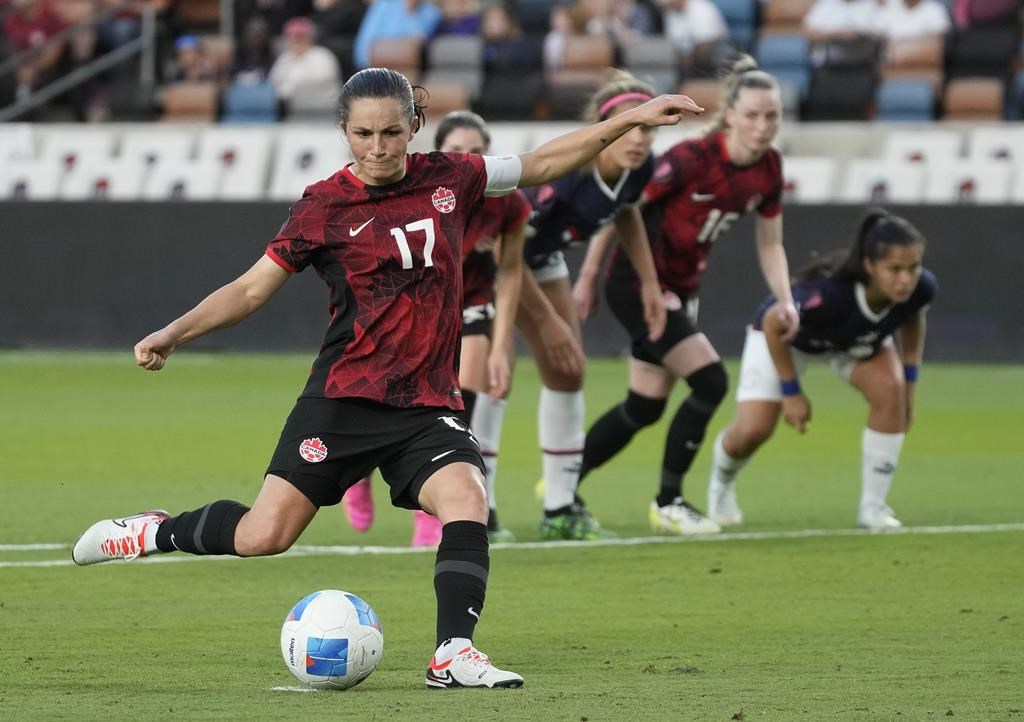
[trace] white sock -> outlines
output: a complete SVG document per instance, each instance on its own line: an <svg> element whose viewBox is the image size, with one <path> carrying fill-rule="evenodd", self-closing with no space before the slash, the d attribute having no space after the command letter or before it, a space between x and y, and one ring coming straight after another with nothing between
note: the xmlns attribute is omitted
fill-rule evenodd
<svg viewBox="0 0 1024 722"><path fill-rule="evenodd" d="M143 535L143 553L147 555L162 551L157 547L156 540L157 532L161 524L150 521L146 523Z"/></svg>
<svg viewBox="0 0 1024 722"><path fill-rule="evenodd" d="M468 647L472 646L472 641L467 638L452 638L443 642L436 650L434 656L435 663L443 663L451 659L459 652Z"/></svg>
<svg viewBox="0 0 1024 722"><path fill-rule="evenodd" d="M585 436L584 425L584 397L582 391L561 392L542 387L538 412L539 439L542 452L542 468L545 485L544 509L551 511L573 504L578 482Z"/></svg>
<svg viewBox="0 0 1024 722"><path fill-rule="evenodd" d="M860 505L862 509L876 509L885 504L905 437L905 433L883 433L867 428L863 431L862 444L862 488Z"/></svg>
<svg viewBox="0 0 1024 722"><path fill-rule="evenodd" d="M723 431L717 435L713 447L712 479L723 484L730 484L734 482L739 472L749 459L736 459L728 454L724 449L723 442L725 432Z"/></svg>
<svg viewBox="0 0 1024 722"><path fill-rule="evenodd" d="M477 396L471 420L471 426L479 443L486 470L486 488L489 508L496 509L495 482L501 433L506 404L505 400L495 400L490 395L481 393Z"/></svg>

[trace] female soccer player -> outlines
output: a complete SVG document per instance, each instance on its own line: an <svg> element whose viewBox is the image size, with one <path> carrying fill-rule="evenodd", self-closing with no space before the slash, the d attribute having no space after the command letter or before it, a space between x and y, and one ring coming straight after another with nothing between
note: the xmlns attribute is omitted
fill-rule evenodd
<svg viewBox="0 0 1024 722"><path fill-rule="evenodd" d="M697 326L698 289L713 243L746 212L757 211L756 235L761 269L770 289L781 299L778 308L795 331L797 315L790 296L788 264L782 243L781 156L771 145L781 122L781 102L778 84L749 58L742 58L725 80L723 107L704 136L677 143L658 160L654 176L643 191L643 216L668 310L665 334L656 340L649 337L637 291L640 283L637 272L624 253L615 253L605 287L609 307L632 338L628 393L624 401L604 414L589 431L585 440L580 479L616 455L640 429L659 421L674 383L683 378L691 392L672 418L667 435L657 494L648 511L653 530L671 534L699 534L720 532L718 523L705 517L683 498L683 479L703 441L705 429L727 390L727 374L716 350ZM596 281L611 234L603 232L591 244L574 291L581 315L585 318L595 306Z"/></svg>
<svg viewBox="0 0 1024 722"><path fill-rule="evenodd" d="M517 325L535 357L542 382L538 414L544 485L544 517L540 528L545 538L586 540L612 536L591 517L575 495L584 441L584 401L582 389L585 360L581 350L581 332L563 252L571 243L586 242L599 229L613 222L622 237L622 247L637 270L642 324L646 335L655 340L661 336L665 321L665 310L641 216L635 205L654 168L650 153L654 128L637 126L606 147L590 165L569 173L551 183L525 191L535 211L530 222L532 233L526 241L526 260L531 272L524 280ZM617 71L611 80L594 94L584 115L587 120L596 124L632 112L654 97L654 90L625 71ZM552 320L551 309L559 316Z"/></svg>
<svg viewBox="0 0 1024 722"><path fill-rule="evenodd" d="M514 320L519 301L523 269L523 246L530 205L520 190L507 195L486 198L471 211L463 248L463 325L459 376L465 410L464 416L479 443L484 462L488 503L488 535L491 543L514 541L514 535L499 523L496 509L495 478L506 396L510 383ZM466 111L454 111L441 120L435 138L435 147L438 151L484 154L489 151L490 135L485 122L479 115ZM348 520L357 531L366 531L372 523L374 511L369 478L350 487L343 500ZM436 546L441 538L441 525L435 517L415 509L412 546Z"/></svg>
<svg viewBox="0 0 1024 722"><path fill-rule="evenodd" d="M425 674L428 687L519 687L523 677L494 667L470 640L483 607L489 565L486 502L478 444L457 414L462 410L455 358L461 324L461 246L469 210L485 194L508 193L518 186L546 183L586 163L612 141L636 127L678 123L684 113L702 110L685 96L662 96L598 125L561 136L522 156L495 157L445 153L411 154L406 150L423 117L408 80L396 71L374 68L356 73L343 87L339 103L340 124L355 160L328 179L309 186L260 260L239 278L212 293L195 308L135 345L136 363L148 370L160 370L177 347L216 329L232 325L259 309L294 273L312 265L330 288L331 320L307 384L285 424L262 487L252 508L225 499L175 516L156 511L97 522L74 544L73 560L82 565L178 550L194 554L270 555L290 548L321 506L337 504L348 487L379 467L396 506L429 511L444 524L433 577L437 599L437 649Z"/></svg>
<svg viewBox="0 0 1024 722"><path fill-rule="evenodd" d="M885 502L912 414L914 388L922 359L925 335L925 313L937 290L936 278L921 265L926 240L906 219L875 210L862 221L851 249L836 269L824 261L807 270L792 292L799 306L800 327L793 340L786 342L787 324L771 297L761 305L747 334L741 361L737 415L730 426L716 439L709 491L709 510L725 523L741 523L743 516L736 499L735 479L742 466L773 433L780 415L801 433L807 432L812 407L798 380L810 358L827 358L835 372L862 393L869 405L869 415L862 439L862 485L858 520L859 526L877 530L896 528L902 525ZM891 335L898 332L898 351Z"/></svg>

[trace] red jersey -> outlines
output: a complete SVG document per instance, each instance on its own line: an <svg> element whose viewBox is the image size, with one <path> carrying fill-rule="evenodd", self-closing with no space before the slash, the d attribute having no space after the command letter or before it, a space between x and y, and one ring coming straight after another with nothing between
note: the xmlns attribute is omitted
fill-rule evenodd
<svg viewBox="0 0 1024 722"><path fill-rule="evenodd" d="M311 264L330 289L330 321L321 350L302 396L334 398L359 397L398 407L437 406L462 410L458 379L458 348L462 319L460 302L462 295L461 267L463 237L471 214L487 185L487 173L483 156L451 153L409 154L406 174L401 181L384 186L367 186L346 167L328 179L308 186L302 198L292 206L288 219L265 253L288 271L297 272Z"/></svg>
<svg viewBox="0 0 1024 722"><path fill-rule="evenodd" d="M658 159L653 176L644 189L643 197L647 202L643 214L659 279L663 287L685 298L695 294L707 265L707 257L714 241L745 213L755 210L764 218L772 218L780 213L783 184L781 155L772 147L757 162L748 166L736 166L729 158L722 132L713 134L677 143ZM609 276L620 279L636 279L635 271L620 248L615 254Z"/></svg>
<svg viewBox="0 0 1024 722"><path fill-rule="evenodd" d="M463 308L491 303L494 299L494 287L497 271L493 249L504 233L510 232L524 225L531 214L531 207L525 195L520 190L508 195L486 198L474 208L470 216L463 249Z"/></svg>

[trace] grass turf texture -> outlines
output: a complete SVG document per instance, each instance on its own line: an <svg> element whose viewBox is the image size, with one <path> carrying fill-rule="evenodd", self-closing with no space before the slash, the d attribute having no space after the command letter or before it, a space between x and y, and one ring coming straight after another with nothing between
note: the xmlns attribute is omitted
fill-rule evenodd
<svg viewBox="0 0 1024 722"><path fill-rule="evenodd" d="M0 719L294 718L299 715L359 720L468 718L486 720L851 719L1024 719L1024 532L833 537L588 548L494 550L487 608L476 639L497 664L523 673L527 687L516 691L427 692L421 675L433 647L432 554L366 555L40 568L0 567ZM0 353L0 459L0 545L71 541L95 519L161 505L175 513L220 497L252 501L287 411L305 379L308 357L177 354L159 375L134 369L130 354ZM889 501L909 526L1024 522L1019 428L1022 367L925 366L914 423ZM866 409L858 396L820 367L804 381L816 413L807 438L783 428L746 471L739 491L749 531L850 528L854 525L859 487L859 440ZM319 588L345 588L367 598L382 618L386 641L383 663L365 684L347 693L291 694L270 689L296 684L278 656L279 624L295 600ZM522 540L537 540L536 376L528 360L517 371L502 447L497 493L503 520ZM627 451L589 479L582 490L598 519L624 536L647 535L646 508L656 488L665 423L641 433ZM388 507L379 481L377 525L363 536L348 530L339 507L324 509L298 543L405 546L412 531L409 513ZM592 361L586 386L589 419L595 418L624 394L625 365ZM703 507L709 455L703 449L688 481L688 498ZM67 559L68 550L0 551L0 563ZM732 417L729 401L714 419L712 435Z"/></svg>

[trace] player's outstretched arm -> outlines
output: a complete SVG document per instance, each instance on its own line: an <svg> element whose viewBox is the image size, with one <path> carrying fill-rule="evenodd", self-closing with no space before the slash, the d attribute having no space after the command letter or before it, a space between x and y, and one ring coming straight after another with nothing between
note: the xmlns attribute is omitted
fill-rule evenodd
<svg viewBox="0 0 1024 722"><path fill-rule="evenodd" d="M785 321L785 315L780 308L781 303L777 302L764 313L762 325L768 349L783 387L782 413L785 421L801 433L806 433L811 417L811 403L800 387L797 372L788 341L789 324Z"/></svg>
<svg viewBox="0 0 1024 722"><path fill-rule="evenodd" d="M704 110L689 97L682 95L662 95L604 121L571 132L552 139L535 150L521 155L522 169L518 187L526 187L539 185L552 181L585 164L618 138L636 126L654 127L677 124L688 114L700 114Z"/></svg>
<svg viewBox="0 0 1024 722"><path fill-rule="evenodd" d="M757 217L756 231L759 259L763 275L773 295L779 302L774 313L780 316L784 323L784 340L790 340L795 337L799 327L799 316L796 310L792 295L788 262L782 239L782 218L781 214L771 218Z"/></svg>
<svg viewBox="0 0 1024 722"><path fill-rule="evenodd" d="M164 328L151 334L136 344L134 351L137 364L147 370L160 370L164 365L168 356L180 345L220 328L231 326L250 315L264 305L283 285L291 274L266 256L264 256L239 278L213 292L194 308Z"/></svg>

